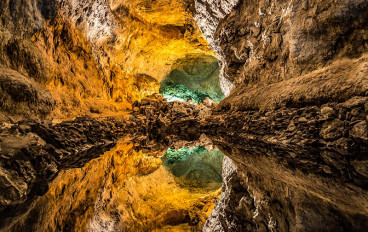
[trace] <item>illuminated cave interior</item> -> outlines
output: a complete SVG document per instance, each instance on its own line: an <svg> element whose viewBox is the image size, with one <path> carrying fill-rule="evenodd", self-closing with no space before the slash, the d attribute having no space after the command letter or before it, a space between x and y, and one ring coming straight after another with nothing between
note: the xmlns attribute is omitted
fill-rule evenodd
<svg viewBox="0 0 368 232"><path fill-rule="evenodd" d="M212 190L216 190L220 188L222 183L222 162L224 155L220 150L208 150L203 146L197 146L193 148L186 147L176 150L169 149L162 158L163 164L176 178L180 186L190 188L194 188Z"/></svg>
<svg viewBox="0 0 368 232"><path fill-rule="evenodd" d="M323 231L327 232L368 231L368 0L258 1L230 0L0 0L0 232L80 232L114 232L119 231L146 232L200 232L228 231L275 232Z"/></svg>
<svg viewBox="0 0 368 232"><path fill-rule="evenodd" d="M186 102L191 100L195 103L202 103L207 98L211 99L217 102L219 102L224 99L224 95L221 89L219 79L219 66L217 58L212 56L199 57L188 55L186 57L175 62L173 70L168 74L160 84L160 89L159 91L169 102L176 101Z"/></svg>

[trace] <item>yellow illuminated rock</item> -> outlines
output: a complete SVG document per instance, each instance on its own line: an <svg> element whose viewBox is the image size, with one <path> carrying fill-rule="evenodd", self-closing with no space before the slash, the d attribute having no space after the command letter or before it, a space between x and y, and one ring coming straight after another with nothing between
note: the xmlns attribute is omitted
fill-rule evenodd
<svg viewBox="0 0 368 232"><path fill-rule="evenodd" d="M36 202L34 207L27 213L27 217L23 217L14 224L13 231L20 230L29 224L33 226L32 231L167 231L169 227L174 231L189 231L193 229L199 230L204 224L220 194L219 190L206 191L206 190L182 188L176 183L175 178L161 163L162 152L155 152L147 154L135 151L131 142L122 140L115 149L90 162L84 168L65 170L61 171L51 186L50 190ZM26 220L37 220L37 223L30 223ZM195 226L189 226L189 220L194 222Z"/></svg>
<svg viewBox="0 0 368 232"><path fill-rule="evenodd" d="M5 98L10 104L29 107L14 107L13 115L17 114L25 116L65 119L81 115L111 114L115 112L125 110L133 102L159 91L160 83L169 73L172 69L184 66L193 62L191 57L203 58L215 57L189 12L189 5L186 1L174 0L152 1L148 0L76 1L66 0L61 6L51 3L45 6L45 11L40 12L36 5L31 4L29 9L39 13L31 17L20 9L18 18L14 19L12 14L3 15L4 21L10 21L9 25L0 24L0 51L4 51L0 61L0 70L12 69L20 75L51 92L52 100L50 109L41 108L41 101L35 96L35 102L25 104L22 99L10 95ZM20 79L13 81L12 85L23 85ZM11 12L10 8L5 8L4 12ZM30 93L35 94L39 92L35 90ZM9 79L8 73L4 78ZM29 20L24 23L23 18Z"/></svg>

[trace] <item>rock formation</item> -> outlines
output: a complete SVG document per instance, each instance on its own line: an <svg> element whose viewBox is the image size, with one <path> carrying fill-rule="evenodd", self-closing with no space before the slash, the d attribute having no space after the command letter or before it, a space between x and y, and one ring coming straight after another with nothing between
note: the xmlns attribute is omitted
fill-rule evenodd
<svg viewBox="0 0 368 232"><path fill-rule="evenodd" d="M347 231L363 231L367 228L366 219L366 207L360 208L361 203L365 201L366 190L367 128L367 39L368 5L366 1L240 1L230 11L223 11L224 5L217 5L210 1L198 1L194 11L198 21L212 21L215 29L210 24L198 23L201 30L206 31L222 60L222 74L234 87L228 97L216 108L204 129L210 137L234 161L232 166L224 169L224 184L222 197L205 227L205 231ZM225 16L216 14L217 11L226 12Z"/></svg>
<svg viewBox="0 0 368 232"><path fill-rule="evenodd" d="M0 7L0 231L182 231L368 231L368 15L368 0L266 0L256 1L234 0L130 0L72 0L2 0ZM221 179L218 159L210 155L200 157L184 156L171 163L162 158L167 150L198 146L218 148L225 154ZM168 87L198 94L195 102L169 102L160 95ZM223 178L221 197L214 206L219 194L216 189ZM196 174L199 166L206 168L206 175Z"/></svg>
<svg viewBox="0 0 368 232"><path fill-rule="evenodd" d="M175 0L169 0L154 2L143 0L129 1L92 1L86 0L70 1L61 0L13 1L7 0L0 3L0 23L1 32L0 57L2 88L1 103L1 113L9 116L22 118L30 116L64 120L83 115L109 114L129 108L131 103L153 93L157 93L161 82L172 70L188 66L192 62L193 56L197 59L215 57L191 16L186 2ZM27 86L30 97L14 96L14 91L8 87L10 82L14 86ZM10 105L16 106L17 110L9 109ZM166 12L170 12L171 16L166 18Z"/></svg>

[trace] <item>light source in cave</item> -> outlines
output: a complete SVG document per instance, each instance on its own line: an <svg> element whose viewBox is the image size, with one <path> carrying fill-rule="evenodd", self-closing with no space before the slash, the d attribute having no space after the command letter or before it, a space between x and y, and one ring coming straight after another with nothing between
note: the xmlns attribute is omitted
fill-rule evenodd
<svg viewBox="0 0 368 232"><path fill-rule="evenodd" d="M219 65L216 57L210 56L187 55L186 57L176 61L171 72L168 74L160 84L160 93L169 101L182 101L182 102L191 100L196 103L203 102L207 97L218 102L224 99L224 95L221 89L219 79Z"/></svg>
<svg viewBox="0 0 368 232"><path fill-rule="evenodd" d="M176 178L177 183L182 187L187 188L197 188L205 190L214 190L220 188L222 184L222 162L224 155L220 150L208 150L203 146L198 146L194 148L183 148L176 150L169 149L162 158L163 164Z"/></svg>

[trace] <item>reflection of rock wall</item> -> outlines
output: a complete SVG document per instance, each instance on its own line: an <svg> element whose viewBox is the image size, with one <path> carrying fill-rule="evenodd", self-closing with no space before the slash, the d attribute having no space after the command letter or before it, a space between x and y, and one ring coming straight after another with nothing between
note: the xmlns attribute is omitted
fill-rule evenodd
<svg viewBox="0 0 368 232"><path fill-rule="evenodd" d="M316 193L306 188L295 187L294 183L288 180L288 175L283 176L280 182L273 169L271 173L254 172L251 166L234 165L239 161L233 162L228 158L224 160L224 167L223 171L224 179L223 191L221 196L204 227L203 231L298 231L365 231L368 226L365 214L366 212L358 210L350 211L343 207L341 208L337 207L328 200L324 198L320 198ZM251 164L260 167L265 160ZM332 191L342 190L338 187ZM261 170L267 169L266 164ZM342 196L347 196L342 193Z"/></svg>
<svg viewBox="0 0 368 232"><path fill-rule="evenodd" d="M35 201L29 211L14 220L12 225L8 227L9 231L119 231L150 231L168 226L172 229L186 224L187 229L200 229L214 206L215 200L219 194L216 190L192 193L190 189L181 188L176 182L175 178L161 164L162 152L152 152L148 154L135 150L131 142L120 141L117 147L98 158L88 163L85 167L61 171L46 194Z"/></svg>

